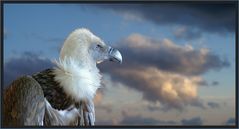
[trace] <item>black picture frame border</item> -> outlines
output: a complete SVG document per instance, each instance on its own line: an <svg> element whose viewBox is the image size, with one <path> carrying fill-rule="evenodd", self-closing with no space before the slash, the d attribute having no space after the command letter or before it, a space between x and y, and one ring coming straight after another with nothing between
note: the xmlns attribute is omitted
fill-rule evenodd
<svg viewBox="0 0 239 129"><path fill-rule="evenodd" d="M47 4L51 3L54 4L78 4L82 3L89 4L103 4L108 3L112 4L123 3L129 4L154 3L174 3L178 4L191 3L221 3L219 4L227 3L231 3L236 5L235 22L235 58L236 56L235 73L236 73L235 78L236 84L235 89L235 111L236 109L235 116L235 125L204 125L200 126L188 125L166 125L168 126L162 125L155 125L157 126L149 125L125 125L119 126L105 125L99 125L87 127L81 127L82 128L239 128L238 123L239 122L238 117L239 116L238 111L238 84L239 80L238 75L238 60L239 56L238 49L238 18L238 0L230 0L228 1L224 0L198 1L189 1L185 0L183 1L173 0L165 1L167 0L162 1L152 0L147 1L141 0L118 0L110 1L102 0L104 1L98 0L33 0L35 1L27 0L0 0L1 4L1 21L0 19L1 27L1 43L0 47L1 67L1 98L1 128L10 128L8 127L3 127L2 122L3 124L3 110L2 112L3 106L2 108L3 102L3 91L4 69L3 64L4 58L3 53L4 49L4 31L3 33L4 27L4 4L38 4L36 3L42 4L46 3ZM32 126L23 126L21 127L14 127L17 128L79 128L79 127L71 126L52 126L48 127Z"/></svg>

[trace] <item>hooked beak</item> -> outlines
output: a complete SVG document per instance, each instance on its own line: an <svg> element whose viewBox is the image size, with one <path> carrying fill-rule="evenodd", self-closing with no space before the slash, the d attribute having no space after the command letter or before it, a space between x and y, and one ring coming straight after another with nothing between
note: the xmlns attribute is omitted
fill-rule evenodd
<svg viewBox="0 0 239 129"><path fill-rule="evenodd" d="M109 60L115 62L117 62L121 64L122 62L122 56L120 52L118 50L111 47L109 47L108 52Z"/></svg>

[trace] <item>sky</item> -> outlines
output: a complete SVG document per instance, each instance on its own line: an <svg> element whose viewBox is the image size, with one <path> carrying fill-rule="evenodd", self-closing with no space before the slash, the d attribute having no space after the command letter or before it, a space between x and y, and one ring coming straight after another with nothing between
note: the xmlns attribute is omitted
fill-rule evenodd
<svg viewBox="0 0 239 129"><path fill-rule="evenodd" d="M4 87L6 87L14 80L23 75L30 74L49 68L54 67L52 60L59 58L59 52L62 45L69 34L74 30L78 28L87 28L92 32L103 40L107 44L119 49L123 57L123 62L121 65L110 62L104 62L98 65L102 75L103 75L102 86L98 91L95 97L96 119L96 125L235 125L235 119L235 25L235 13L236 9L235 5L228 2L223 4L217 3L174 3L143 4L85 4L81 3L75 4L4 4L4 53Z"/></svg>

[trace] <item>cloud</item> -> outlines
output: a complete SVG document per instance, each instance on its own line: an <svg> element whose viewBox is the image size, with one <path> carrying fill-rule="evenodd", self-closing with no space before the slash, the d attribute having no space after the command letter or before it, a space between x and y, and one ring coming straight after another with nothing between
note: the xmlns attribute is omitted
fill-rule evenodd
<svg viewBox="0 0 239 129"><path fill-rule="evenodd" d="M203 123L203 121L202 121L201 117L194 117L190 119L182 119L181 122L183 125L196 125L197 126L198 125L202 125Z"/></svg>
<svg viewBox="0 0 239 129"><path fill-rule="evenodd" d="M236 123L235 119L236 118L230 118L226 121L226 125L235 125L236 124L235 121Z"/></svg>
<svg viewBox="0 0 239 129"><path fill-rule="evenodd" d="M95 108L99 110L103 110L108 113L112 113L112 105L100 104L96 105Z"/></svg>
<svg viewBox="0 0 239 129"><path fill-rule="evenodd" d="M173 32L174 36L179 39L186 39L191 40L200 38L202 36L202 32L194 28L186 27L187 26L183 26L176 28Z"/></svg>
<svg viewBox="0 0 239 129"><path fill-rule="evenodd" d="M102 91L100 90L99 89L96 93L95 97L94 98L94 103L97 104L101 102L103 95Z"/></svg>
<svg viewBox="0 0 239 129"><path fill-rule="evenodd" d="M171 125L176 123L172 121L162 121L151 118L145 118L141 116L126 116L128 117L124 117L124 119L119 123L122 125L163 125L161 124L167 125Z"/></svg>
<svg viewBox="0 0 239 129"><path fill-rule="evenodd" d="M219 108L220 106L220 104L215 102L208 102L207 105L212 108Z"/></svg>
<svg viewBox="0 0 239 129"><path fill-rule="evenodd" d="M220 84L219 83L218 81L213 81L212 84L212 86L216 86Z"/></svg>
<svg viewBox="0 0 239 129"><path fill-rule="evenodd" d="M95 121L95 125L102 125L100 126L105 125L116 125L116 123L112 120L107 120L103 121L101 120L97 120L99 121Z"/></svg>
<svg viewBox="0 0 239 129"><path fill-rule="evenodd" d="M129 18L138 19L143 19L147 21L150 21L156 24L161 25L179 25L193 27L199 29L203 31L220 33L223 32L235 32L235 22L236 6L235 2L224 2L222 3L166 3L143 4L119 4L115 5L109 4L94 5L97 7L103 9L109 9L114 11L125 16L132 16Z"/></svg>
<svg viewBox="0 0 239 129"><path fill-rule="evenodd" d="M114 80L119 81L123 83L127 86L138 91L143 93L143 99L153 102L158 102L158 101L164 105L164 109L171 109L173 108L181 110L187 105L196 106L196 107L205 108L204 104L202 102L197 95L198 91L198 86L205 82L200 75L201 75L211 70L219 70L230 65L228 61L222 59L205 48L195 49L189 45L181 46L168 39L160 40L153 39L139 34L133 34L121 41L123 43L117 46L123 54L124 60L123 65L110 65L109 63L105 63L99 66L102 72L110 73Z"/></svg>
<svg viewBox="0 0 239 129"><path fill-rule="evenodd" d="M199 82L199 85L202 86L209 86L208 82L205 80L203 80Z"/></svg>
<svg viewBox="0 0 239 129"><path fill-rule="evenodd" d="M205 80L203 80L198 84L201 86L218 86L220 84L218 83L220 82L216 81L211 82L211 84Z"/></svg>
<svg viewBox="0 0 239 129"><path fill-rule="evenodd" d="M196 50L190 45L181 46L168 39L159 40L148 37L138 34L133 34L121 42L124 42L120 49L126 56L124 56L124 61L127 63L133 63L130 65L141 64L147 66L153 66L166 71L174 72L186 75L198 75L206 72L210 70L219 70L224 67L228 67L230 65L227 60L223 60L209 50L210 49L203 48Z"/></svg>
<svg viewBox="0 0 239 129"><path fill-rule="evenodd" d="M4 64L4 87L8 86L12 81L21 76L26 75L30 75L36 72L38 72L47 68L49 68L53 66L50 60L48 59L42 58L38 55L34 53L30 52L24 52L23 54L18 57L12 58L6 62Z"/></svg>
<svg viewBox="0 0 239 129"><path fill-rule="evenodd" d="M122 125L174 125L178 123L174 121L165 121L152 118L142 117L144 116L138 115L132 115L132 116L128 114L126 113L128 112L122 112L123 118L120 123Z"/></svg>
<svg viewBox="0 0 239 129"><path fill-rule="evenodd" d="M139 91L143 91L144 98L146 99L154 102L159 101L164 104L168 107L174 107L180 109L182 108L184 104L189 104L193 102L191 101L197 101L197 83L202 79L198 77L188 77L177 74L175 74L164 72L158 69L153 67L148 67L150 68L130 69L122 69L118 71L118 75L119 74L121 79L132 88L133 88Z"/></svg>

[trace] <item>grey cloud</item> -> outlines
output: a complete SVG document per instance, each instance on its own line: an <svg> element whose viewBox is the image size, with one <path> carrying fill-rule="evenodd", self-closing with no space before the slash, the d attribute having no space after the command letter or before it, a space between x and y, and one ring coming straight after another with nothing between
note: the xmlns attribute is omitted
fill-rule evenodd
<svg viewBox="0 0 239 129"><path fill-rule="evenodd" d="M187 2L181 3L173 3L164 3L142 4L107 4L95 5L102 9L109 9L119 13L123 15L134 15L134 17L138 17L145 20L150 21L156 24L165 25L180 25L192 27L203 30L209 32L214 32L218 33L230 31L228 32L235 32L235 26L236 2L222 2L212 3L214 2L209 3L205 2L201 3L200 2L192 3L185 3Z"/></svg>
<svg viewBox="0 0 239 129"><path fill-rule="evenodd" d="M159 121L151 118L143 118L139 116L131 116L127 117L124 117L124 118L121 122L120 124L125 125L156 125L160 122Z"/></svg>
<svg viewBox="0 0 239 129"><path fill-rule="evenodd" d="M202 37L202 32L200 30L192 28L193 27L188 27L183 26L176 28L173 32L174 36L178 39L186 39L190 40L197 39Z"/></svg>
<svg viewBox="0 0 239 129"><path fill-rule="evenodd" d="M203 123L203 119L202 121L201 117L194 117L190 119L182 119L181 122L183 125L193 125L197 126L198 125L202 125Z"/></svg>
<svg viewBox="0 0 239 129"><path fill-rule="evenodd" d="M185 105L189 105L198 107L205 108L205 106L197 96L197 85L208 85L208 83L199 76L211 70L219 70L230 65L226 60L223 60L218 56L214 54L207 49L204 48L200 49L194 49L191 45L183 46L177 45L173 42L168 39L165 39L161 41L153 39L143 36L139 34L133 34L124 40L123 39L124 43L116 47L122 52L124 61L122 65L117 65L119 64L112 65L108 63L104 63L103 65L99 65L102 72L107 72L114 76L113 79L125 83L129 87L137 90L143 93L143 98L150 101L154 102L159 101L164 105L165 109L170 109L174 108L177 109L182 110Z"/></svg>
<svg viewBox="0 0 239 129"><path fill-rule="evenodd" d="M202 86L218 86L219 84L219 82L217 81L213 81L210 83L205 80L201 80L203 81L199 82L199 85Z"/></svg>
<svg viewBox="0 0 239 129"><path fill-rule="evenodd" d="M131 88L133 88L143 93L143 98L152 102L155 102L160 101L165 108L165 109L169 110L175 108L173 109L183 110L183 107L186 105L196 106L202 108L204 107L202 103L198 100L197 95L197 83L201 80L200 77L188 77L180 75L164 72L156 68L135 68L137 67L131 68L120 68L119 70L120 65L112 75L112 78L117 79L122 82L124 83Z"/></svg>
<svg viewBox="0 0 239 129"><path fill-rule="evenodd" d="M167 112L173 109L177 109L178 111L182 111L186 109L185 106L189 105L195 107L201 108L202 109L206 109L206 107L203 103L199 98L195 97L196 98L190 98L189 101L185 101L184 99L186 98L183 98L179 101L180 100L173 100L173 102L169 102L171 101L164 103L166 102L162 103L164 105L159 108L158 109L163 110L161 111ZM149 110L152 109L152 111L157 109L157 107L156 108L150 107L148 108ZM176 102L174 101L176 101L177 105L171 103L175 103ZM190 97L192 96L187 96Z"/></svg>
<svg viewBox="0 0 239 129"><path fill-rule="evenodd" d="M121 122L119 123L122 125L174 125L178 123L174 121L169 121L159 120L152 118L147 118L140 115L130 115L123 113L121 114L123 114L123 118Z"/></svg>
<svg viewBox="0 0 239 129"><path fill-rule="evenodd" d="M21 55L19 56L21 57L11 58L9 61L5 62L4 63L4 87L8 86L11 82L17 78L17 77L25 75L30 75L36 72L38 72L47 68L49 68L53 66L50 60L48 59L46 59L40 58L40 56L34 53L30 52L26 52Z"/></svg>
<svg viewBox="0 0 239 129"><path fill-rule="evenodd" d="M101 120L97 120L95 123L95 125L114 125L114 122L111 120L107 120L103 121Z"/></svg>
<svg viewBox="0 0 239 129"><path fill-rule="evenodd" d="M208 102L207 105L212 108L219 108L220 106L220 104L215 102Z"/></svg>
<svg viewBox="0 0 239 129"><path fill-rule="evenodd" d="M158 106L153 105L149 105L148 104L147 109L152 112L162 110L162 108ZM166 111L168 111L167 109Z"/></svg>
<svg viewBox="0 0 239 129"><path fill-rule="evenodd" d="M95 108L99 110L103 110L107 112L108 113L112 113L112 109L113 111L112 106L113 105L105 104L97 104L96 103Z"/></svg>
<svg viewBox="0 0 239 129"><path fill-rule="evenodd" d="M212 86L216 86L220 84L219 83L218 81L213 81L212 84Z"/></svg>
<svg viewBox="0 0 239 129"><path fill-rule="evenodd" d="M203 80L199 82L199 85L202 86L209 86L208 82L204 80Z"/></svg>
<svg viewBox="0 0 239 129"><path fill-rule="evenodd" d="M206 107L203 102L203 100L197 97L197 98L193 100L190 104L190 105L201 108L202 109L206 109Z"/></svg>
<svg viewBox="0 0 239 129"><path fill-rule="evenodd" d="M124 62L128 64L131 63L131 65L140 64L147 66L153 66L166 71L179 73L187 75L197 75L202 74L210 70L220 70L221 68L230 66L230 63L226 60L219 57L207 49L201 48L203 49L194 50L190 45L186 46L179 46L174 43L168 39L161 40L157 40L137 34L131 34L127 39L122 41L124 44L120 49L126 56L124 56Z"/></svg>
<svg viewBox="0 0 239 129"><path fill-rule="evenodd" d="M226 121L226 125L235 125L236 123L236 122L235 118L230 118Z"/></svg>
<svg viewBox="0 0 239 129"><path fill-rule="evenodd" d="M141 116L127 116L129 117L124 117L124 119L119 123L122 125L169 125L176 124L176 122L172 121L163 121L150 118L145 118Z"/></svg>

